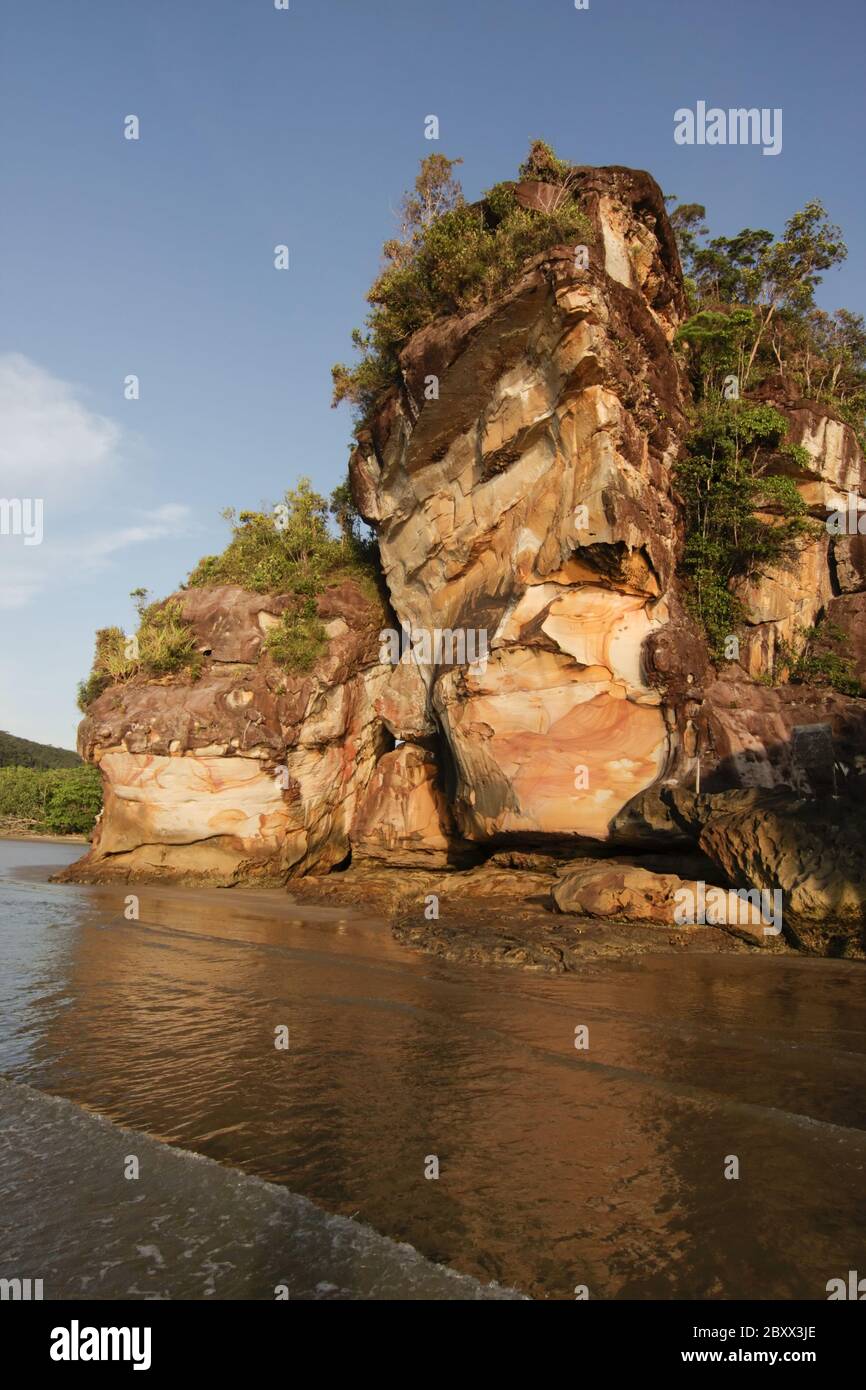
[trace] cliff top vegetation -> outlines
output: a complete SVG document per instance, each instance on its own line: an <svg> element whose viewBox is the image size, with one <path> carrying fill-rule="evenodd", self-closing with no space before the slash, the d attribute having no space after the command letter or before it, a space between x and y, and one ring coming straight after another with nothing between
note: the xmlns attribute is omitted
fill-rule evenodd
<svg viewBox="0 0 866 1390"><path fill-rule="evenodd" d="M366 297L371 306L364 329L354 329L351 339L358 355L354 364L338 363L332 369L334 406L345 400L354 406L358 426L368 418L381 394L400 379L399 353L411 334L440 316L472 310L497 297L517 276L526 260L560 242L589 239L591 228L574 195L572 166L559 158L545 141L535 140L518 172L520 179L552 184L563 191L550 212L520 207L513 182L499 182L489 189L478 203L468 204L454 170L462 161L434 153L423 160L413 189L402 197L399 233L383 245L384 266Z"/></svg>
<svg viewBox="0 0 866 1390"><path fill-rule="evenodd" d="M375 542L365 537L346 482L334 489L329 502L313 490L309 479L302 478L274 508L252 511L225 510L222 515L231 525L231 539L222 554L203 557L182 586L236 585L255 592L286 596L290 601L278 625L268 633L265 646L275 661L290 672L309 671L328 641L317 611L317 599L326 586L351 577L375 600L380 596ZM139 588L131 593L139 619L136 633L128 636L117 626L97 631L93 666L87 679L79 684L78 707L84 712L105 689L140 674L154 678L180 673L197 680L204 664L190 626L183 618L180 599L150 602L147 591ZM340 534L335 535L328 522L333 520Z"/></svg>

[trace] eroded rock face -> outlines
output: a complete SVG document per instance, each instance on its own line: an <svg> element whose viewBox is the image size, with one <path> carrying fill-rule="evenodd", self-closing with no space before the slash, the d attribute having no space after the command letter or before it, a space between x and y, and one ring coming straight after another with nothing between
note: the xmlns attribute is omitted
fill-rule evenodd
<svg viewBox="0 0 866 1390"><path fill-rule="evenodd" d="M825 532L802 546L796 555L777 566L768 566L759 578L739 588L738 595L745 607L746 634L741 646L740 665L755 679L772 670L783 650L796 650L800 644L802 633L813 626L826 609L834 593L830 563L830 536Z"/></svg>
<svg viewBox="0 0 866 1390"><path fill-rule="evenodd" d="M799 821L775 819L760 837L751 801L709 826L706 792L751 788L756 795L787 787L809 797L861 787L866 776L866 701L820 687L766 684L780 656L825 617L846 632L856 671L866 680L866 560L861 537L818 529L793 558L740 589L747 617L731 660L713 661L677 574L685 533L672 473L686 438L685 384L672 340L687 311L677 253L659 188L646 173L615 168L578 170L578 194L591 223L588 269L570 246L555 247L526 263L516 282L491 305L428 325L408 340L401 356L402 384L383 399L351 460L352 487L359 509L375 528L393 609L390 620L352 583L331 587L319 602L329 646L310 674L290 677L274 666L263 645L287 602L226 585L177 594L205 662L201 679L132 680L103 694L81 726L80 752L101 766L106 784L106 811L83 872L91 876L206 878L223 883L323 874L352 856L368 875L387 868L451 871L474 854L561 859L608 848L696 849L734 888L756 874L785 887L797 924L816 912L815 941L853 940L858 929L853 898L826 885L849 872L819 860L817 886L807 889L809 845ZM864 503L864 461L852 429L826 409L770 382L755 394L784 412L807 461L782 452L772 466L791 475L815 522ZM670 924L671 895L684 880L606 863L568 870L572 910ZM409 660L384 656L380 632L392 622L421 643ZM522 184L517 191L525 206L546 206L547 186ZM805 765L796 750L804 741L827 751L823 767ZM460 876L465 890L491 882L489 867Z"/></svg>
<svg viewBox="0 0 866 1390"><path fill-rule="evenodd" d="M277 624L287 605L285 598L257 594L236 586L209 586L187 589L173 597L180 603L182 617L193 628L198 649L216 663L251 663L257 660L269 628Z"/></svg>
<svg viewBox="0 0 866 1390"><path fill-rule="evenodd" d="M826 613L828 624L840 632L843 649L851 667L852 673L866 689L866 592L854 592L835 597L828 603ZM831 641L827 647L835 645Z"/></svg>
<svg viewBox="0 0 866 1390"><path fill-rule="evenodd" d="M580 171L579 196L593 224L588 270L580 270L570 248L556 248L527 265L519 282L488 308L429 325L409 341L402 355L403 387L384 402L352 459L355 499L377 532L394 611L407 630L484 632L486 661L426 662L418 684L401 674L388 698L389 728L435 752L459 831L478 846L570 852L607 840L622 846L696 844L695 818L661 806L657 815L630 811L661 792L684 798L697 789L790 787L807 796L855 787L866 772L866 703L827 687L768 683L811 629L827 618L846 632L857 673L866 672L863 614L864 564L859 541L817 526L793 557L739 590L746 617L730 662L712 661L703 633L688 614L676 571L685 534L671 474L687 432L673 335L685 312L679 264L659 191L647 175L614 169ZM866 472L854 431L824 406L793 395L781 379L756 393L784 413L806 459L781 451L771 468L792 476L813 520L821 524L863 492ZM525 183L515 190L524 206L546 207L548 187ZM801 757L805 744L829 748L821 768Z"/></svg>
<svg viewBox="0 0 866 1390"><path fill-rule="evenodd" d="M352 461L357 502L376 528L394 610L411 631L483 631L488 659L483 666L431 664L423 671L429 706L447 743L456 819L464 835L481 844L508 837L605 838L612 818L635 794L658 778L673 757L671 727L644 667L645 640L669 619L664 599L675 565L676 515L668 482L683 420L679 375L669 344L683 308L677 260L658 187L645 174L585 170L583 194L596 230L588 270L577 269L573 248L558 248L531 263L518 283L490 308L428 326L410 341L402 358L407 389L385 406ZM425 399L424 383L438 378L438 399Z"/></svg>
<svg viewBox="0 0 866 1390"><path fill-rule="evenodd" d="M465 835L484 842L509 834L531 842L539 836L605 838L612 815L642 787L656 780L667 755L667 735L658 707L630 701L603 668L595 673L600 679L580 679L583 673L559 653L517 647L494 653L484 677L449 673L437 683L435 702L457 766L458 816Z"/></svg>
<svg viewBox="0 0 866 1390"><path fill-rule="evenodd" d="M702 849L717 863L734 885L781 891L784 932L800 945L821 954L866 957L866 895L863 888L863 866L866 855L866 833L857 803L841 799L814 802L784 791L745 799L741 793L711 799L699 840Z"/></svg>
<svg viewBox="0 0 866 1390"><path fill-rule="evenodd" d="M66 874L72 878L158 877L228 883L250 880L280 882L290 873L326 872L349 854L349 830L358 802L390 738L375 708L391 673L377 661L382 613L354 584L349 581L325 590L318 609L329 636L328 647L309 674L289 676L261 648L269 621L277 621L286 601L221 585L176 594L206 656L200 680L177 676L157 681L137 677L108 689L92 705L78 732L81 755L101 767L106 805L89 855Z"/></svg>
<svg viewBox="0 0 866 1390"><path fill-rule="evenodd" d="M839 590L843 593L854 593L866 590L866 534L855 534L836 537L833 542L833 558Z"/></svg>
<svg viewBox="0 0 866 1390"><path fill-rule="evenodd" d="M408 743L381 757L356 813L351 833L353 860L380 860L394 867L443 868L466 862L471 857L471 848L458 843L447 800L437 782L438 771L435 756L423 748Z"/></svg>
<svg viewBox="0 0 866 1390"><path fill-rule="evenodd" d="M757 389L755 396L779 409L790 422L789 441L805 449L809 461L802 467L791 459L777 461L776 470L794 478L801 494L814 515L825 516L828 512L846 507L849 495L866 495L866 470L863 456L853 429L824 404L793 395L784 382L776 379Z"/></svg>
<svg viewBox="0 0 866 1390"><path fill-rule="evenodd" d="M866 774L866 700L848 697L830 689L816 689L801 685L787 685L774 688L744 680L733 671L723 673L708 686L701 712L703 790L712 791L740 788L791 788L810 795L833 789L834 775L838 791L858 788ZM797 752L797 731L817 725L826 726L833 753L823 768L811 769Z"/></svg>

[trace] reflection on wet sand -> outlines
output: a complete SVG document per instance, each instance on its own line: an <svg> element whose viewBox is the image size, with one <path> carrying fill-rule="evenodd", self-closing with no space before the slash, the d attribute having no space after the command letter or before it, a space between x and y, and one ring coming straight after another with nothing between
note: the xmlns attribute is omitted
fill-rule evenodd
<svg viewBox="0 0 866 1390"><path fill-rule="evenodd" d="M45 885L32 875L0 884L0 900L10 913L0 947L16 981L6 995L0 1044L3 1074L72 1099L124 1125L284 1185L464 1273L518 1288L535 1297L569 1298L584 1283L593 1297L824 1298L827 1280L850 1263L866 1229L863 1188L866 974L854 963L754 956L654 957L594 964L584 975L551 979L454 965L406 952L374 918L290 905L282 893L169 889L85 889ZM138 894L140 921L124 920L124 898ZM288 1052L273 1045L280 1024L291 1030ZM439 1159L439 1181L423 1176L428 1154ZM578 1024L589 1027L589 1049L573 1046ZM739 1180L723 1176L730 1155L739 1158Z"/></svg>

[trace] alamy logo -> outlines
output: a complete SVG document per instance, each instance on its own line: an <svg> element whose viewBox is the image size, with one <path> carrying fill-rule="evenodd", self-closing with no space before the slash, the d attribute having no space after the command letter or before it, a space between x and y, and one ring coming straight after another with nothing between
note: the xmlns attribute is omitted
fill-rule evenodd
<svg viewBox="0 0 866 1390"><path fill-rule="evenodd" d="M41 545L43 538L43 499L14 499L0 498L0 536L23 536L25 545Z"/></svg>
<svg viewBox="0 0 866 1390"><path fill-rule="evenodd" d="M43 1299L43 1279L0 1278L0 1301L37 1301Z"/></svg>
<svg viewBox="0 0 866 1390"><path fill-rule="evenodd" d="M690 888L678 889L674 896L676 905L674 920L677 925L757 925L763 922L770 923L763 928L764 935L779 935L782 929L783 894L781 889L725 889L713 886L707 887L703 880L696 883L697 893Z"/></svg>
<svg viewBox="0 0 866 1390"><path fill-rule="evenodd" d="M860 499L855 493L847 492L847 509L835 509L828 516L825 523L827 532L832 535L866 535L866 510L860 510Z"/></svg>
<svg viewBox="0 0 866 1390"><path fill-rule="evenodd" d="M487 669L488 651L486 629L413 629L403 626L399 633L393 629L384 629L379 633L380 649L379 659L382 664L407 664L411 662L421 665L467 665L483 674Z"/></svg>
<svg viewBox="0 0 866 1390"><path fill-rule="evenodd" d="M80 1326L78 1320L72 1320L69 1327L56 1326L51 1333L50 1358L55 1361L132 1361L134 1371L149 1369L151 1364L151 1328L107 1327Z"/></svg>
<svg viewBox="0 0 866 1390"><path fill-rule="evenodd" d="M675 127L674 140L678 145L763 145L763 155L778 155L782 149L782 108L732 108L728 110L712 107L708 109L705 101L698 101L694 112L689 108L679 108L674 114Z"/></svg>
<svg viewBox="0 0 866 1390"><path fill-rule="evenodd" d="M858 1278L858 1272L854 1270L849 1270L847 1281L839 1277L829 1280L826 1285L828 1296L828 1301L850 1300L857 1301L866 1301L866 1278Z"/></svg>

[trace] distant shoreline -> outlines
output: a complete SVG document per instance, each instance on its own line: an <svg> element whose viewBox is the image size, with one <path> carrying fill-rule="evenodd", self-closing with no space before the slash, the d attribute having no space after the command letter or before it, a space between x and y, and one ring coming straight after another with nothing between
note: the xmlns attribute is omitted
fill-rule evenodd
<svg viewBox="0 0 866 1390"><path fill-rule="evenodd" d="M0 826L0 840L54 843L72 843L89 845L90 841L87 836L78 834L63 835L34 833L17 831L7 831Z"/></svg>

